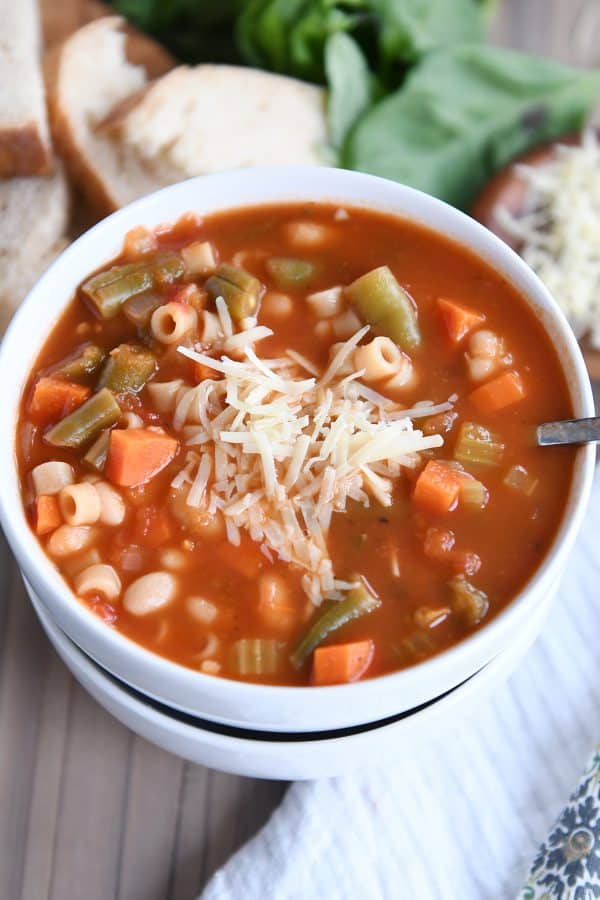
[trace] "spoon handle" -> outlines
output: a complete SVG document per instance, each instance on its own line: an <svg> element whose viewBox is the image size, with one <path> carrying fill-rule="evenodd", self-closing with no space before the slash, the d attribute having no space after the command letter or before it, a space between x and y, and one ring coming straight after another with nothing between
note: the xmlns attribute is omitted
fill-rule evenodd
<svg viewBox="0 0 600 900"><path fill-rule="evenodd" d="M600 442L600 417L576 419L545 423L537 427L537 441L540 446L567 444L575 444L593 442Z"/></svg>

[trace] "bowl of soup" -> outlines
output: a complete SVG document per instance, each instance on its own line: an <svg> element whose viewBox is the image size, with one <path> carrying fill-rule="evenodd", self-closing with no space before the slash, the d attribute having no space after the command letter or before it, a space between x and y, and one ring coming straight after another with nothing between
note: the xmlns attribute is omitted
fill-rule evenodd
<svg viewBox="0 0 600 900"><path fill-rule="evenodd" d="M110 216L70 246L34 288L10 327L0 351L0 378L4 388L0 516L23 574L52 619L88 655L131 686L177 709L228 724L291 732L354 726L415 708L455 687L512 644L540 604L555 590L587 501L593 467L592 447L539 448L534 439L538 423L593 414L590 386L577 344L557 306L534 275L510 249L473 220L431 197L382 179L347 171L285 167L239 171L195 179L155 193Z"/></svg>

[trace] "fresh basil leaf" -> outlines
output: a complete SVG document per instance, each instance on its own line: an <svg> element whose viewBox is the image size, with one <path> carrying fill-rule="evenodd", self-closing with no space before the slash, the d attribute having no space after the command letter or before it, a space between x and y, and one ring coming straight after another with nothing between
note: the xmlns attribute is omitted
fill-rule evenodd
<svg viewBox="0 0 600 900"><path fill-rule="evenodd" d="M478 45L466 45L431 52L411 70L403 86L364 115L353 130L344 148L342 165L393 179L423 190L459 207L467 208L476 193L490 176L514 157L540 142L579 128L593 105L600 85L600 71L574 69L545 59L523 55L514 51Z"/></svg>
<svg viewBox="0 0 600 900"><path fill-rule="evenodd" d="M333 148L339 150L342 146L347 134L358 119L369 107L374 100L377 89L376 80L370 71L365 58L358 44L346 33L338 33L328 39L325 51L325 66L329 90L327 112L329 140Z"/></svg>

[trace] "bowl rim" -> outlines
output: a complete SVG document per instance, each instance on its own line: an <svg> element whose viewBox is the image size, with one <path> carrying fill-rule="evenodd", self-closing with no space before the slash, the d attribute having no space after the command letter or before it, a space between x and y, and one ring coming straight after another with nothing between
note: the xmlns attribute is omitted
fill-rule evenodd
<svg viewBox="0 0 600 900"><path fill-rule="evenodd" d="M369 174L324 167L294 166L268 166L235 170L192 178L166 187L137 200L97 223L63 251L30 291L11 322L0 347L0 384L9 384L8 392L17 390L17 410L22 397L24 383L16 384L10 376L10 355L14 344L27 339L27 320L44 301L46 283L61 269L104 236L115 232L120 243L130 224L121 224L157 205L179 191L188 196L191 210L208 181L226 188L238 180L253 179L281 185L278 198L269 197L264 205L307 200L294 186L297 182L321 184L314 202L386 212L430 229L463 246L489 264L514 285L530 308L534 301L544 310L546 322L536 312L547 335L551 324L566 351L575 381L571 398L577 415L590 416L594 414L592 391L579 346L562 311L534 273L514 251L478 222L442 201L410 187ZM62 608L99 642L112 645L137 665L151 668L159 680L163 676L194 689L242 706L253 700L289 700L289 696L338 700L363 697L413 676L432 676L469 649L476 650L518 615L528 595L547 578L558 575L558 559L569 551L580 525L591 488L595 456L592 444L578 449L567 503L547 554L512 601L489 622L445 651L412 666L350 684L323 687L271 685L243 682L207 675L154 653L116 630L110 628L77 599L38 542L27 521L22 501L15 506L15 492L20 497L15 451L15 418L11 418L9 446L0 440L0 464L5 470L0 483L0 522L19 565L37 592L49 591L53 603ZM418 213L404 214L393 207L403 201L419 209L421 214L439 212L442 218L450 218L465 231L478 235L480 248L474 249L455 235L423 222ZM343 198L344 185L364 188L365 202ZM214 212L261 206L260 202L213 206ZM56 304L56 323L73 295L69 293ZM369 197L370 192L390 195L390 206ZM32 358L41 350L42 342L36 345Z"/></svg>

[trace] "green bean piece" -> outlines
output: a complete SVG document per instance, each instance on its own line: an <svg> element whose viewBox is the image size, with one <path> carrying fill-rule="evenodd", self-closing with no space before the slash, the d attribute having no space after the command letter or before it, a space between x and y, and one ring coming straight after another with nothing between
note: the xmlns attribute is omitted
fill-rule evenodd
<svg viewBox="0 0 600 900"><path fill-rule="evenodd" d="M148 327L153 311L165 302L165 298L161 294L150 291L136 295L124 302L123 309L124 314L137 328L143 328Z"/></svg>
<svg viewBox="0 0 600 900"><path fill-rule="evenodd" d="M205 282L205 288L213 300L220 296L224 299L231 316L238 322L247 317L252 316L256 313L264 288L260 281L252 275L244 270L229 264L220 264L212 276Z"/></svg>
<svg viewBox="0 0 600 900"><path fill-rule="evenodd" d="M110 430L106 429L100 433L99 437L94 442L83 457L83 462L95 471L100 473L104 471L105 464L107 459L110 442Z"/></svg>
<svg viewBox="0 0 600 900"><path fill-rule="evenodd" d="M416 349L421 344L421 335L419 327L416 308L410 296L398 282L388 266L381 266L361 276L345 288L344 294L355 308L361 318L378 332L390 338L402 349L408 351Z"/></svg>
<svg viewBox="0 0 600 900"><path fill-rule="evenodd" d="M332 602L328 607L312 624L292 653L290 659L295 668L301 668L313 651L332 631L336 630L351 620L372 612L380 606L381 602L368 588L362 579L359 584L350 590L344 600Z"/></svg>
<svg viewBox="0 0 600 900"><path fill-rule="evenodd" d="M274 257L267 260L266 267L270 274L281 287L292 287L295 285L299 285L307 281L314 275L316 268L314 264L308 261L299 259L283 257Z"/></svg>
<svg viewBox="0 0 600 900"><path fill-rule="evenodd" d="M462 576L456 576L447 583L452 599L451 603L453 612L462 617L468 626L473 627L481 622L489 610L489 599L485 592L475 587Z"/></svg>
<svg viewBox="0 0 600 900"><path fill-rule="evenodd" d="M177 253L168 252L134 263L112 267L94 276L82 285L82 292L91 300L102 317L106 319L116 316L121 310L125 302L130 298L151 289L172 283L184 274L184 263Z"/></svg>
<svg viewBox="0 0 600 900"><path fill-rule="evenodd" d="M61 420L45 434L44 440L51 445L61 447L80 448L92 441L100 432L114 424L120 418L121 410L112 393L106 388L102 388L72 413Z"/></svg>
<svg viewBox="0 0 600 900"><path fill-rule="evenodd" d="M77 355L66 360L55 369L51 374L72 381L77 381L86 380L96 372L106 357L106 352L96 345L88 344Z"/></svg>
<svg viewBox="0 0 600 900"><path fill-rule="evenodd" d="M463 463L490 466L500 465L504 451L504 444L499 441L493 433L483 426L470 422L463 422L460 427L454 451L454 459Z"/></svg>
<svg viewBox="0 0 600 900"><path fill-rule="evenodd" d="M105 387L116 393L138 393L155 373L157 369L157 363L153 354L148 350L139 346L128 344L122 344L111 351L100 376L98 387Z"/></svg>
<svg viewBox="0 0 600 900"><path fill-rule="evenodd" d="M241 675L260 675L273 674L277 671L279 664L279 644L276 640L268 639L242 639L235 642L233 646L233 659L236 672Z"/></svg>

